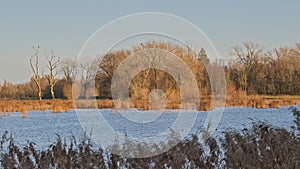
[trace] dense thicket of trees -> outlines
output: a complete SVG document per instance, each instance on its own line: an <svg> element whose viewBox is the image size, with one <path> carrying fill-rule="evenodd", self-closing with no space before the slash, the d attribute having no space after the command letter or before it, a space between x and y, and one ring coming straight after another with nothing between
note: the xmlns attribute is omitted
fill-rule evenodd
<svg viewBox="0 0 300 169"><path fill-rule="evenodd" d="M275 49L271 51L266 51L259 45L249 42L248 42L239 47L234 47L232 55L237 56L236 60L231 62L227 67L226 65L226 71L229 77L229 83L233 83L236 89L240 89L244 90L249 94L279 95L300 95L300 44L298 44L294 47L283 47Z"/></svg>
<svg viewBox="0 0 300 169"><path fill-rule="evenodd" d="M29 82L18 84L13 84L7 81L0 85L0 99L37 99L41 98L46 99L56 98L67 99L72 99L72 85L77 79L82 87L74 86L78 88L78 94L74 98L88 98L88 90L91 85L95 85L96 89L95 96L102 99L112 97L111 92L111 82L113 74L121 62L132 53L145 49L152 49L154 48L170 52L181 58L191 69L198 84L199 92L200 97L211 94L211 87L206 69L224 69L226 75L227 85L230 91L242 91L248 94L279 95L300 95L300 43L292 47L283 47L274 49L270 51L265 50L261 45L251 42L246 42L239 46L233 47L231 54L235 59L224 65L220 65L215 62L210 61L203 47L199 53L193 53L188 48L165 42L147 42L134 47L130 50L113 51L104 55L103 57L94 60L88 59L81 63L74 59L69 58L61 60L52 55L48 58L48 74L44 75L39 71L39 48L36 48L33 55L30 59L30 65L33 71L33 75ZM165 92L166 97L171 100L175 100L180 98L180 94L178 85L172 76L167 73L157 69L150 68L161 63L153 58L149 63L149 69L139 72L131 81L129 87L130 93L130 97L134 99L147 99L150 92L154 89L160 89ZM209 78L214 80L215 76Z"/></svg>

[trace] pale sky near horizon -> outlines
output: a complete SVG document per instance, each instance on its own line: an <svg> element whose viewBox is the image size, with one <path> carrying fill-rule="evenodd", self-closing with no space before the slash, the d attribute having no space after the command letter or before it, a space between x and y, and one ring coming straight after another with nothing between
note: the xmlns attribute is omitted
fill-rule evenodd
<svg viewBox="0 0 300 169"><path fill-rule="evenodd" d="M225 58L229 58L229 51L230 47L241 44L246 41L253 41L263 45L268 49L284 46L291 46L300 41L300 2L291 0L287 1L273 0L261 1L257 0L251 1L239 1L235 0L221 1L159 1L157 0L145 2L141 1L108 1L104 2L98 1L60 1L56 0L48 1L39 1L29 0L16 2L8 1L1 1L0 6L0 83L6 80L16 83L28 81L32 74L28 62L31 55L33 46L40 46L42 57L51 50L55 51L56 55L63 57L76 57L86 40L97 30L102 26L113 20L123 16L139 12L161 12L173 14L186 19L194 24L204 32L212 42L221 56Z"/></svg>

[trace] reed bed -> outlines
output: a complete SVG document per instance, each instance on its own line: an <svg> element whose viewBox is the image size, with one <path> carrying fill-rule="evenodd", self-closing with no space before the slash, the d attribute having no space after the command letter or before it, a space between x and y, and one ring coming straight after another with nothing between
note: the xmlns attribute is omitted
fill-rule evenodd
<svg viewBox="0 0 300 169"><path fill-rule="evenodd" d="M52 110L53 113L68 112L73 109L102 109L106 108L119 109L134 108L147 110L152 109L149 100L144 100L130 99L128 105L125 105L125 102L116 100L117 101L109 100L0 100L0 116L9 116L11 112L21 112L22 117L26 117L27 112L31 111L40 110L44 111L47 110ZM240 97L227 97L225 105L227 107L238 106L252 108L258 108L262 109L267 108L279 108L285 106L300 105L300 99L296 98L289 98L285 97L281 98L278 97L274 99L266 98L259 96L242 96ZM185 105L181 105L181 102L177 101L173 101L167 100L165 107L167 109L174 109L195 107L201 111L208 111L212 109L212 102L210 97L200 97L200 103L198 104L191 102Z"/></svg>

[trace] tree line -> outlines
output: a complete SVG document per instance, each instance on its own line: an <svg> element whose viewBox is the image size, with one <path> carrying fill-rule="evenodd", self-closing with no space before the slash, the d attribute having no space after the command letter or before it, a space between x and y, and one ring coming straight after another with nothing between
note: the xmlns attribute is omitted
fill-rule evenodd
<svg viewBox="0 0 300 169"><path fill-rule="evenodd" d="M282 47L271 50L264 49L263 46L252 42L246 42L241 45L237 46L231 48L231 55L235 58L226 64L220 64L220 62L210 60L204 48L194 52L188 45L186 47L167 42L155 42L151 41L134 46L131 50L124 50L112 51L96 59L89 59L87 58L83 61L79 61L74 58L63 58L57 57L53 51L46 57L47 67L45 71L41 70L39 61L41 56L39 47L35 48L33 54L29 59L29 65L33 74L30 80L27 82L16 84L6 81L0 86L0 99L85 99L89 98L108 99L112 99L111 88L111 84L114 73L122 61L133 53L147 49L160 49L171 53L181 58L184 63L189 66L197 82L200 96L209 96L215 88L211 86L211 81L217 81L221 77L209 77L207 69L223 69L225 73L228 93L242 92L249 95L300 95L300 43L290 47ZM152 58L149 62L149 68L137 73L130 82L129 89L129 94L132 99L147 100L150 93L153 89L160 89L164 92L167 99L177 101L180 97L179 85L171 75L161 70L153 68L157 65L162 64L159 59Z"/></svg>
<svg viewBox="0 0 300 169"><path fill-rule="evenodd" d="M228 82L236 88L234 89L242 90L250 94L277 95L300 95L300 42L293 47L284 47L276 48L270 51L266 51L261 45L249 42L247 42L241 46L237 46L232 48L232 55L238 58L225 67L227 74L228 78Z"/></svg>

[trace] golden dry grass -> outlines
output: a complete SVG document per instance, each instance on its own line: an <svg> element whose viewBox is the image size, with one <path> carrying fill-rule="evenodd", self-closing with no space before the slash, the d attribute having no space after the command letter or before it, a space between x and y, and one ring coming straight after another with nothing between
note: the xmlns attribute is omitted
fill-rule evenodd
<svg viewBox="0 0 300 169"><path fill-rule="evenodd" d="M129 104L128 105L121 101L105 100L46 100L0 100L0 116L9 116L11 112L21 112L22 117L26 117L27 112L37 110L52 110L53 113L68 112L72 109L76 108L79 109L97 109L110 108L114 109L135 108L147 110L151 109L151 103L147 100L130 99ZM226 102L225 107L232 106L239 106L253 108L279 108L283 106L300 105L300 100L298 97L294 97L288 98L287 96L279 97L279 96L273 99L262 96L254 95L256 96L247 96L241 95L239 96L231 96L226 98ZM166 105L166 109L170 109L189 108L195 106L195 103L191 102L181 106L181 101L167 100ZM210 97L201 97L200 104L196 106L200 111L208 111L212 109Z"/></svg>
<svg viewBox="0 0 300 169"><path fill-rule="evenodd" d="M6 115L10 112L20 112L22 115L22 117L26 117L26 113L29 111L42 110L53 110L54 113L63 112L68 112L69 110L74 108L73 102L72 101L62 100L17 100L0 100L0 114L2 115Z"/></svg>

